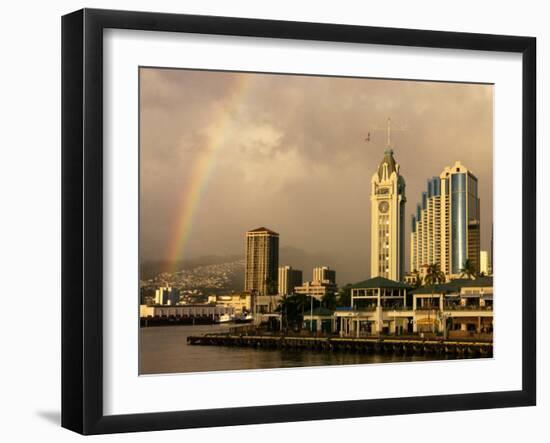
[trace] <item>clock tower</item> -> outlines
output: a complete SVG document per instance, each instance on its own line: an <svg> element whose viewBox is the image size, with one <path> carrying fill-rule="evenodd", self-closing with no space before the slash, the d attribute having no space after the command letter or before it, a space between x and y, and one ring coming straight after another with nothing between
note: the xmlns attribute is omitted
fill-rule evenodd
<svg viewBox="0 0 550 443"><path fill-rule="evenodd" d="M393 157L393 150L388 147L384 153L384 157L371 180L371 277L381 276L396 281L401 281L404 276L405 249L404 238L404 216L406 199L405 194L405 181L400 174L400 168Z"/></svg>

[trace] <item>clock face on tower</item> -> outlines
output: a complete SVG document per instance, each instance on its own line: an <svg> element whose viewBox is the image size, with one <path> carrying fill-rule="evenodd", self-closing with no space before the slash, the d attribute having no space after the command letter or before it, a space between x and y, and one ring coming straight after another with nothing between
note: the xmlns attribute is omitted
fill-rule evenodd
<svg viewBox="0 0 550 443"><path fill-rule="evenodd" d="M387 212L389 208L389 203L386 201L381 201L378 206L380 213L387 213Z"/></svg>

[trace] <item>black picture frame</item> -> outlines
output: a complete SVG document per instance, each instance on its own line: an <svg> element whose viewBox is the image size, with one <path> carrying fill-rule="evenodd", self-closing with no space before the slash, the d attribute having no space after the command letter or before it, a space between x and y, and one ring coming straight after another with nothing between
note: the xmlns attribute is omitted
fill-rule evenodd
<svg viewBox="0 0 550 443"><path fill-rule="evenodd" d="M371 27L207 16L83 9L64 16L62 20L62 426L82 434L95 434L297 421L525 406L536 405L536 38L526 37ZM103 207L103 30L110 28L308 40L508 52L522 54L523 83L522 112L522 220L523 224L522 241L522 390L511 391L297 404L275 405L106 416L103 412L103 335L102 331Z"/></svg>

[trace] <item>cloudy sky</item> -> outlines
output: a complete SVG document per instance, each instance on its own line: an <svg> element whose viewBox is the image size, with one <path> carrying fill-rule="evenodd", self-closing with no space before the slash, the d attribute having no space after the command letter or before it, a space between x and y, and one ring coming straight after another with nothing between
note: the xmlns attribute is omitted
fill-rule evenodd
<svg viewBox="0 0 550 443"><path fill-rule="evenodd" d="M393 150L406 182L406 245L410 235L410 218L429 177L440 174L443 168L459 160L478 177L481 202L482 249L489 249L492 220L492 177L493 87L484 85L327 77L234 73L187 70L141 68L140 73L141 255L144 260L191 259L206 255L227 255L244 253L244 232L263 225L280 233L280 243L322 257L337 269L339 283L367 278L370 270L370 180L383 156L386 134L374 128L383 128L389 116L394 127L403 129L392 133ZM364 141L370 131L371 141Z"/></svg>

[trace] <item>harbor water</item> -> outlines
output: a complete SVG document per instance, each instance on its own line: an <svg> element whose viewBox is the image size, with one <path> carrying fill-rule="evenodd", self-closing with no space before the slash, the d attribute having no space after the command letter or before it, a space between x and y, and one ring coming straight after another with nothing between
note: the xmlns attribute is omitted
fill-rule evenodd
<svg viewBox="0 0 550 443"><path fill-rule="evenodd" d="M433 356L419 355L373 354L280 349L261 349L241 347L209 346L192 346L187 344L187 336L209 333L219 333L227 331L235 325L221 324L212 325L184 326L167 326L140 328L140 374L155 374L236 370L319 366L403 362L450 359L455 357L443 355Z"/></svg>

